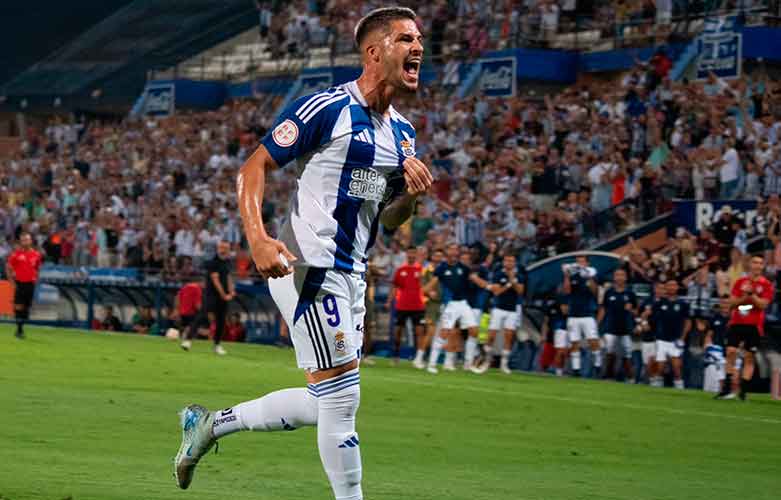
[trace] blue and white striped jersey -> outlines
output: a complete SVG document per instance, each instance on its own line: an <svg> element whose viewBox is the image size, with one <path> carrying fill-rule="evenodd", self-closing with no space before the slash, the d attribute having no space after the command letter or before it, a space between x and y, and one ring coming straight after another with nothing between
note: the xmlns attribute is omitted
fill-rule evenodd
<svg viewBox="0 0 781 500"><path fill-rule="evenodd" d="M288 216L278 237L299 260L295 264L347 272L365 272L368 250L373 246L379 226L379 214L388 203L406 189L402 164L405 158L415 156L415 129L391 105L388 117L371 110L354 81L297 99L280 115L262 142L279 167L295 163L298 170L296 188L291 197Z"/></svg>

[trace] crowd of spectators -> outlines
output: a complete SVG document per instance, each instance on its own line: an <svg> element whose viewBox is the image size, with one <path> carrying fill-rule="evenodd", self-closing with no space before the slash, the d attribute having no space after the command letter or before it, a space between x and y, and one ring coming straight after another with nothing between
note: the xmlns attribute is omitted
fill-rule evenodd
<svg viewBox="0 0 781 500"><path fill-rule="evenodd" d="M454 241L503 253L510 248L524 265L551 254L580 249L667 210L673 198L772 200L761 205L760 224L740 228L749 238L762 231L779 241L777 197L781 192L781 85L760 69L728 83L713 76L704 82L671 82L667 76L669 66L662 51L617 80L596 78L542 97L524 94L511 98L455 97L449 86L431 86L399 106L417 128L416 153L434 171L435 185L410 222L394 234L379 238L375 259L382 260L395 247L426 245L429 249ZM179 112L173 117L78 123L57 118L42 130L30 129L20 151L0 164L0 259L6 255L19 232L26 230L35 235L48 261L78 266L112 266L145 268L170 280L187 278L214 254L217 240L232 242L241 278L253 272L243 241L234 192L237 170L273 121L275 101L266 99L262 107L249 100L232 101L214 112ZM293 168L273 172L263 211L273 231L278 227L295 179Z"/></svg>
<svg viewBox="0 0 781 500"><path fill-rule="evenodd" d="M630 281L651 284L670 276L682 281L690 297L720 296L745 267L746 244L756 236L767 236L770 272L781 268L781 86L761 66L729 83L712 75L704 82L672 82L668 77L671 64L662 47L651 59L617 78L594 77L543 96L524 91L514 98L456 97L446 77L397 106L417 128L416 153L433 171L436 183L409 222L393 233L381 233L372 260L378 290L385 286L410 245L420 247L424 256L452 241L477 248L488 262L509 251L523 266L550 255L583 248L668 210L674 198L759 200L758 215L749 226L722 208L722 223L693 235L681 230L665 248L651 253L638 246L629 253ZM42 128L30 127L20 150L0 162L0 259L4 258L22 230L34 235L48 262L75 266L136 267L169 281L189 281L214 254L218 240L228 240L233 247L238 278L251 277L253 268L245 245L234 192L237 170L272 124L277 99L235 100L212 112L180 111L168 118L81 121L60 116ZM293 168L272 172L263 211L271 232L277 232L296 178ZM149 330L148 318L139 313L134 330Z"/></svg>
<svg viewBox="0 0 781 500"><path fill-rule="evenodd" d="M421 31L427 34L431 56L465 56L476 57L484 51L527 45L547 45L558 33L597 32L602 39L619 39L625 46L628 38L643 40L669 34L671 20L691 18L719 10L748 10L765 5L763 1L681 0L609 0L595 1L573 0L436 0L425 3L407 1L398 3L414 8L418 14ZM354 26L361 17L373 9L386 4L375 0L300 0L292 2L282 2L275 0L255 0L258 13L260 38L266 42L274 57L301 57L312 47L329 46L338 54L351 52Z"/></svg>

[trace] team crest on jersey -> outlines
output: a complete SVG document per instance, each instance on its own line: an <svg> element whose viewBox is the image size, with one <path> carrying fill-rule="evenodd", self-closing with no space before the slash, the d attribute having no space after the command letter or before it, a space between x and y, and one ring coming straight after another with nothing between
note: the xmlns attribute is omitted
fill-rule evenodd
<svg viewBox="0 0 781 500"><path fill-rule="evenodd" d="M414 157L415 155L415 151L410 141L408 140L401 140L400 143L401 148L402 152L405 157Z"/></svg>
<svg viewBox="0 0 781 500"><path fill-rule="evenodd" d="M345 334L341 332L337 332L335 335L335 348L336 352L341 353L345 353L346 347Z"/></svg>
<svg viewBox="0 0 781 500"><path fill-rule="evenodd" d="M295 143L298 137L299 131L297 126L291 119L286 119L276 127L274 129L272 133L272 137L276 145L280 147L289 147Z"/></svg>

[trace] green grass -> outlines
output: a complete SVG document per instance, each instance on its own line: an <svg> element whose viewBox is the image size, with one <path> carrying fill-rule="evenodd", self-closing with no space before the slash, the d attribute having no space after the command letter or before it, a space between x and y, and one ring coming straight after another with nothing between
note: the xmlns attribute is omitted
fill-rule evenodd
<svg viewBox="0 0 781 500"><path fill-rule="evenodd" d="M525 375L425 374L405 365L396 369L382 361L362 373L362 403L358 420L364 468L364 489L367 500L447 500L706 499L778 499L781 489L781 404L756 395L748 403L714 402L704 393ZM292 352L251 345L230 345L228 357L216 358L202 342L188 355L167 339L31 328L25 341L14 340L10 326L0 328L0 499L106 500L197 499L307 500L332 498L319 461L314 428L288 433L240 433L222 440L219 454L205 457L189 490L178 491L172 477L171 460L180 442L177 411L191 401L218 409L281 388L303 385L303 377L295 367Z"/></svg>

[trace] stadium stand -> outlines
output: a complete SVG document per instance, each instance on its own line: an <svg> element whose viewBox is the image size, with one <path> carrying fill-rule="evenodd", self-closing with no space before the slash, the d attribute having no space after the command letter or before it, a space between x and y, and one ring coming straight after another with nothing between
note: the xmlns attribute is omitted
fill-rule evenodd
<svg viewBox="0 0 781 500"><path fill-rule="evenodd" d="M768 252L768 273L776 277L781 265L781 89L773 64L748 64L740 77L728 81L711 74L704 81L670 78L684 46L705 26L705 15L735 6L684 2L594 2L589 9L577 2L487 2L465 0L457 2L434 1L421 9L435 65L424 91L399 106L417 127L417 155L435 170L436 185L409 224L378 239L373 265L377 303L384 303L389 281L409 245L421 246L425 256L450 241L479 249L480 260L491 266L497 256L510 251L528 268L567 252L594 250L621 239L611 250L624 257L633 283L647 297L652 284L673 277L681 281L683 293L709 313L742 272L749 253ZM133 287L127 306L171 307L178 287L200 273L202 263L212 257L220 238L233 243L237 273L250 286L263 286L249 262L234 194L235 173L269 128L291 82L283 76L306 69L355 64L351 46L337 46L334 40L349 40L350 27L374 2L299 2L225 2L224 10L202 9L198 2L148 2L132 2L3 86L5 95L78 95L96 88L141 90L128 82L150 70L158 77L235 80L264 76L275 84L249 98L231 99L215 110L179 110L171 116L74 117L61 114L26 126L19 147L0 161L0 262L22 230L32 232L50 264L69 267L49 282L61 287L87 282L91 267L130 270L110 283L96 279L99 291ZM453 62L466 64L489 50L513 47L601 50L652 45L651 57L620 73L582 77L572 85L529 87L512 98L486 97L463 91L463 80L451 80ZM681 199L712 202L716 217L694 227L671 227L672 235L645 245L631 238L663 217L668 226L674 205ZM274 172L264 209L268 224L276 232L295 174L291 169ZM539 369L543 350L520 343L512 366ZM757 2L736 9L746 23L761 23L769 5ZM540 323L539 304L546 297L531 292L530 329ZM119 311L125 325L132 314ZM95 321L91 306L87 323Z"/></svg>

